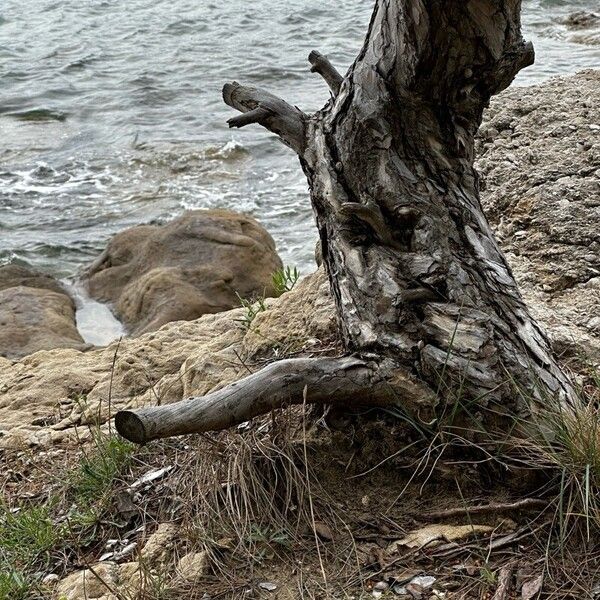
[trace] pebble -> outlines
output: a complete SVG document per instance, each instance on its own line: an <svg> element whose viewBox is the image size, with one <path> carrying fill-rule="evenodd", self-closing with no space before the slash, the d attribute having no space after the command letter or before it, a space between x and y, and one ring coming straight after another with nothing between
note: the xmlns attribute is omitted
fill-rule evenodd
<svg viewBox="0 0 600 600"><path fill-rule="evenodd" d="M277 589L277 585L271 582L262 582L258 584L258 587L264 590L271 592L276 590Z"/></svg>

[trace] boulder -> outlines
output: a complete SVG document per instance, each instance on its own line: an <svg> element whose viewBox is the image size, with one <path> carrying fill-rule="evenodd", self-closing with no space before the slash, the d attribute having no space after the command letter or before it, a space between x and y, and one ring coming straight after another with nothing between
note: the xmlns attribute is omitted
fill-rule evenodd
<svg viewBox="0 0 600 600"><path fill-rule="evenodd" d="M12 359L16 359L41 350L48 350L54 348L75 348L82 349L86 346L76 327L75 310L74 302L57 281L50 277L18 265L7 265L0 268L0 356Z"/></svg>
<svg viewBox="0 0 600 600"><path fill-rule="evenodd" d="M595 362L600 360L600 187L600 71L587 70L569 78L554 78L537 86L509 89L493 99L480 132L476 150L479 157L476 164L481 176L482 203L533 315L545 326L556 351L574 356L582 352Z"/></svg>
<svg viewBox="0 0 600 600"><path fill-rule="evenodd" d="M126 230L114 236L103 253L91 266L85 275L85 283L91 296L98 300L112 303L114 312L134 335L156 330L167 322L196 319L204 314L220 312L238 306L240 302L238 295L243 298L274 295L272 274L283 266L276 252L274 241L265 229L252 217L225 210L197 210L189 212L165 225L143 225Z"/></svg>
<svg viewBox="0 0 600 600"><path fill-rule="evenodd" d="M57 280L50 276L21 265L15 264L0 265L0 290L21 286L31 288L43 289L59 293L66 294L65 290Z"/></svg>

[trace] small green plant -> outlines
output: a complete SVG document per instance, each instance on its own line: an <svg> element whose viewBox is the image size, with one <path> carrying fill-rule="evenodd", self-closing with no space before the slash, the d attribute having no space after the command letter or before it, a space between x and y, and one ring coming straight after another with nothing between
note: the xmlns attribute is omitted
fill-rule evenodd
<svg viewBox="0 0 600 600"><path fill-rule="evenodd" d="M273 287L274 287L277 297L281 296L283 293L288 292L293 289L299 279L300 273L296 267L292 268L288 266L276 271L272 276Z"/></svg>
<svg viewBox="0 0 600 600"><path fill-rule="evenodd" d="M32 573L44 568L49 561L51 550L59 544L64 534L64 527L58 526L51 519L48 507L25 507L17 511L10 510L7 506L0 504L0 600L30 600L37 597L35 593L38 587L38 582Z"/></svg>
<svg viewBox="0 0 600 600"><path fill-rule="evenodd" d="M14 569L14 567L3 560L0 560L0 600L31 600L34 585L30 578L21 571Z"/></svg>
<svg viewBox="0 0 600 600"><path fill-rule="evenodd" d="M85 507L103 497L110 488L114 480L122 473L123 469L129 462L134 448L133 444L115 436L99 433L95 435L93 451L83 454L79 467L74 473L70 482L70 487L74 494L77 503Z"/></svg>
<svg viewBox="0 0 600 600"><path fill-rule="evenodd" d="M2 550L2 556L15 556L25 565L39 559L53 547L62 535L61 528L56 526L50 517L49 510L45 505L37 507L29 507L13 512L6 507L0 508L0 546Z"/></svg>
<svg viewBox="0 0 600 600"><path fill-rule="evenodd" d="M253 301L248 299L242 298L239 294L235 293L240 301L241 305L245 310L245 313L242 318L235 320L245 329L249 329L256 316L261 312L267 311L266 310L265 298L259 298Z"/></svg>
<svg viewBox="0 0 600 600"><path fill-rule="evenodd" d="M287 532L283 529L276 529L267 526L263 527L253 524L247 540L254 543L260 543L270 545L278 545L286 547L291 547L291 539Z"/></svg>

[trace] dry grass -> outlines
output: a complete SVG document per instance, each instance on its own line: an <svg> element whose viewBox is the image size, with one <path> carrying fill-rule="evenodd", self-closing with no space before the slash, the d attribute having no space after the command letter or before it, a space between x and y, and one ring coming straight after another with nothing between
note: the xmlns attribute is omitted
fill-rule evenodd
<svg viewBox="0 0 600 600"><path fill-rule="evenodd" d="M257 584L276 580L280 598L322 598L371 597L370 588L379 581L394 582L410 571L435 575L438 589L453 598L487 598L495 591L501 569L510 566L514 571L512 587L543 572L545 593L552 598L582 598L597 584L600 560L593 548L599 539L600 421L597 381L582 390L582 401L575 411L550 410L540 423L531 422L499 440L480 426L467 427L469 412L458 402L435 423L411 423L406 415L374 412L350 417L341 431L330 431L302 406L267 415L233 431L155 442L144 448L133 448L105 429L93 428L79 449L65 448L64 473L57 475L52 457L28 456L38 467L29 473L22 460L5 458L5 464L30 484L5 484L4 525L10 524L12 538L0 528L4 549L9 538L18 542L11 554L11 578L0 579L0 598L49 598L38 573L64 574L96 564L110 539L136 541L136 551L126 559L140 561L135 588L112 590L120 600L169 600L180 597L195 600L204 596L242 598L251 592L266 595ZM493 536L450 547L428 547L402 555L391 551L389 543L430 522L425 515L429 510L462 507L464 514L449 521L458 524L492 524ZM180 529L173 551L162 564L146 563L139 554L147 537L163 522L175 522ZM207 552L212 570L199 582L183 581L176 572L177 560L189 552ZM547 500L547 507L532 511L475 514L469 507L518 500L525 493ZM131 494L128 486L147 471L168 465L173 467L167 476ZM125 494L134 500L135 514L123 517L118 499ZM26 519L28 513L42 510L45 519ZM21 514L26 534L13 516ZM497 548L493 545L504 536L508 539ZM52 489L50 502L43 496Z"/></svg>

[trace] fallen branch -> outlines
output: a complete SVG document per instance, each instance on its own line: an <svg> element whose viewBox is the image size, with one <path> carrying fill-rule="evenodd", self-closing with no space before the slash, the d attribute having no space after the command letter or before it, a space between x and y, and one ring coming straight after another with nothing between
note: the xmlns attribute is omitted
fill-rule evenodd
<svg viewBox="0 0 600 600"><path fill-rule="evenodd" d="M202 397L193 397L174 404L121 411L116 414L115 422L118 432L128 440L142 444L155 439L179 435L225 429L287 405L307 403L335 404L345 406L389 406L400 403L404 406L419 405L431 400L431 391L410 376L375 362L367 362L355 357L334 358L301 358L284 360L270 364L258 372Z"/></svg>

